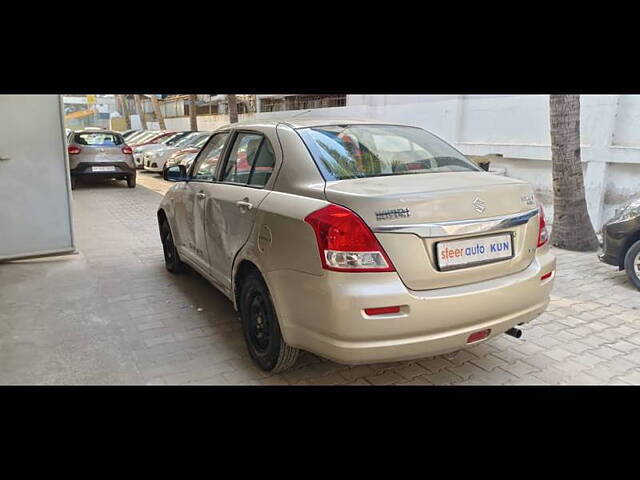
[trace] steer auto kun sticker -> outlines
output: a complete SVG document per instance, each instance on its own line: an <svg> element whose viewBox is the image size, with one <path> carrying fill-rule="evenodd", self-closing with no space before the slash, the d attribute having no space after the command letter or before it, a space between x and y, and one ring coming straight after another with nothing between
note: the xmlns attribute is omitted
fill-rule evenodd
<svg viewBox="0 0 640 480"><path fill-rule="evenodd" d="M512 239L510 234L497 235L447 242L441 242L437 244L438 264L441 270L465 267L481 263L487 263L512 258L513 254L512 247Z"/></svg>

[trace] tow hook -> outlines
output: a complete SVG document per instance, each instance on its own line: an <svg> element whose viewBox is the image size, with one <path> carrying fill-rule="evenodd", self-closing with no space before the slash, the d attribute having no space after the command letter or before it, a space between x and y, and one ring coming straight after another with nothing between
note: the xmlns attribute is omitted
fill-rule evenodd
<svg viewBox="0 0 640 480"><path fill-rule="evenodd" d="M520 338L522 335L522 330L514 327L512 328L511 328L505 332L506 334L511 336L515 338Z"/></svg>

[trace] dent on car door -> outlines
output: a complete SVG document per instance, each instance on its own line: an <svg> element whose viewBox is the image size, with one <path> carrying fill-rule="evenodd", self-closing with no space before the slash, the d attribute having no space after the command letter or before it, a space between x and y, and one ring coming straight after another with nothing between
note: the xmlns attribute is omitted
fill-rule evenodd
<svg viewBox="0 0 640 480"><path fill-rule="evenodd" d="M180 220L185 234L182 243L183 250L205 270L209 270L209 260L205 235L205 216L208 190L214 180L218 162L222 154L229 135L228 133L221 133L213 136L199 156L193 169L191 178L185 187L183 198L184 218Z"/></svg>
<svg viewBox="0 0 640 480"><path fill-rule="evenodd" d="M265 188L274 170L276 156L271 143L265 135L252 132L239 132L235 137L227 155L227 159L220 173L219 181L209 186L210 196L207 202L206 220L205 224L211 274L227 289L231 289L232 267L236 255L248 240L253 227L257 208L270 191Z"/></svg>

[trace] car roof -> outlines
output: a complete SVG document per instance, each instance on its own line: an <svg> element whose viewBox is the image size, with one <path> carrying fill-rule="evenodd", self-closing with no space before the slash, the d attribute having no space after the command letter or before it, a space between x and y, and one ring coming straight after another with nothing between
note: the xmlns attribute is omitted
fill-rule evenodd
<svg viewBox="0 0 640 480"><path fill-rule="evenodd" d="M96 130L92 128L93 129L89 129L77 130L72 133L78 134L85 133L94 133L107 134L122 135L122 133L120 132L109 130L104 129Z"/></svg>
<svg viewBox="0 0 640 480"><path fill-rule="evenodd" d="M313 117L298 118L294 115L288 117L268 118L263 119L259 118L220 126L217 130L232 128L245 127L245 128L269 125L274 126L281 124L285 124L295 129L302 128L315 127L333 125L353 125L357 124L364 125L386 125L413 126L406 124L370 119L363 119L339 117Z"/></svg>

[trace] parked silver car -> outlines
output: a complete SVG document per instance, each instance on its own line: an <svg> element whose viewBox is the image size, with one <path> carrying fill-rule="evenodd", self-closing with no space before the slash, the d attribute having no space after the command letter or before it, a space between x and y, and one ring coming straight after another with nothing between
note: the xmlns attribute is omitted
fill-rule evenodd
<svg viewBox="0 0 640 480"><path fill-rule="evenodd" d="M431 356L458 350L504 333L517 337L522 333L516 326L533 320L546 309L554 280L556 260L550 251L544 215L531 186L523 181L485 172L445 141L417 127L341 119L303 120L294 118L289 121L264 121L229 125L216 130L188 171L182 164L166 169L165 179L175 182L159 205L158 219L167 270L178 273L187 263L230 298L238 310L250 355L263 370L280 371L294 364L300 348L342 363L386 362Z"/></svg>
<svg viewBox="0 0 640 480"><path fill-rule="evenodd" d="M70 136L68 143L68 150L72 190L75 189L79 178L94 177L110 179L126 180L129 188L134 188L136 184L136 171L133 159L132 150L126 143L122 136L117 132L105 130L97 131L92 129L73 132Z"/></svg>

